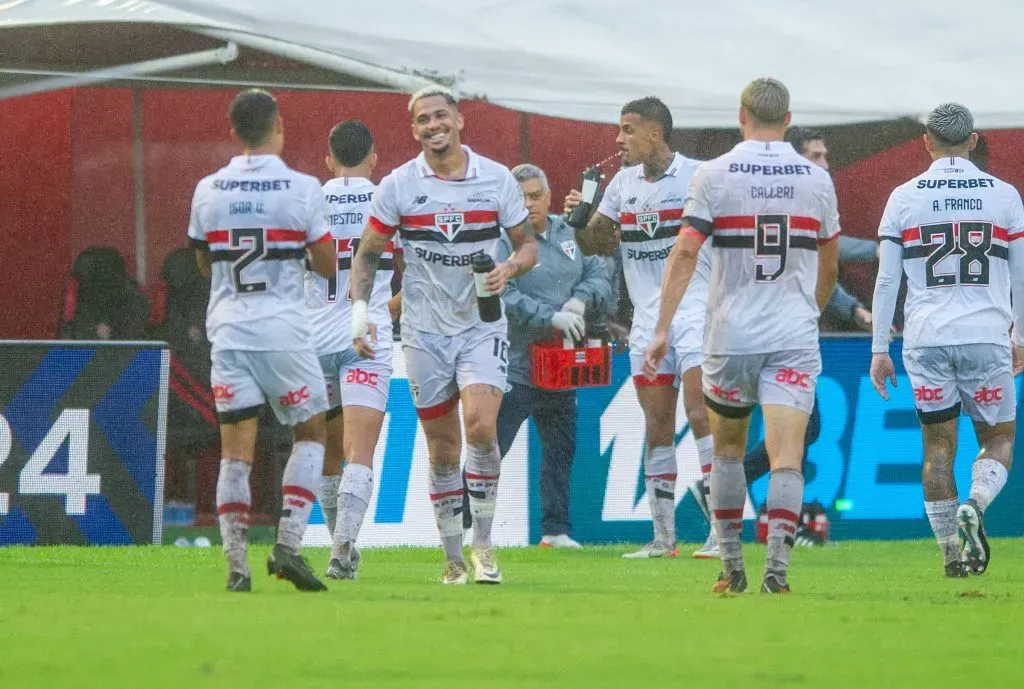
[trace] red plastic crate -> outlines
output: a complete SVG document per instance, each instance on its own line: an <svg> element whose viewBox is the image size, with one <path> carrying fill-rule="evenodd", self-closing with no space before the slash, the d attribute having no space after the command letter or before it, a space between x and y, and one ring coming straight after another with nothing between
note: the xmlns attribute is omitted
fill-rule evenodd
<svg viewBox="0 0 1024 689"><path fill-rule="evenodd" d="M536 387L549 390L575 389L581 387L609 386L611 377L611 346L564 348L561 340L553 342L538 342L531 345L531 382Z"/></svg>

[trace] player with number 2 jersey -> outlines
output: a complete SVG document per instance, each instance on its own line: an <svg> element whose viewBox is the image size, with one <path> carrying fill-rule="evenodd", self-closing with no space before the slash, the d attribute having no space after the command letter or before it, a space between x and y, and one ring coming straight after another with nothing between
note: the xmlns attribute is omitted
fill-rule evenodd
<svg viewBox="0 0 1024 689"><path fill-rule="evenodd" d="M326 278L336 274L336 256L327 225L323 197L318 179L289 169L281 159L284 134L276 100L266 91L251 89L238 94L230 107L231 133L244 150L224 168L198 182L194 195L188 232L201 272L212 279L206 326L212 346L211 380L220 422L222 457L217 487L217 507L223 546L228 562L228 591L251 591L251 575L246 556L251 497L249 475L255 452L258 412L267 400L280 422L294 428L294 444L282 477L282 511L275 545L266 565L269 573L292 582L299 590L326 590L299 552L324 462L326 393L323 376L311 343L303 284L307 252L311 267Z"/></svg>

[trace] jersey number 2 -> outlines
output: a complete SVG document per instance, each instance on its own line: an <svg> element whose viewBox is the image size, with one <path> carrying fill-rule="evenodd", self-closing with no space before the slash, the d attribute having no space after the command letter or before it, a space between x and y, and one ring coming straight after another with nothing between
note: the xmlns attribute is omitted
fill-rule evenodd
<svg viewBox="0 0 1024 689"><path fill-rule="evenodd" d="M989 250L991 246L993 225L987 222L961 222L959 223L939 223L920 226L921 244L929 249L925 264L925 273L927 288L953 286L958 282L963 285L989 285ZM957 273L936 273L937 263L951 254L960 254L959 267Z"/></svg>
<svg viewBox="0 0 1024 689"><path fill-rule="evenodd" d="M236 292L240 294L252 294L265 292L268 286L265 281L244 282L242 276L242 272L246 267L263 258L266 254L265 230L261 228L236 228L229 231L230 249L246 249L246 251L231 263L231 275Z"/></svg>

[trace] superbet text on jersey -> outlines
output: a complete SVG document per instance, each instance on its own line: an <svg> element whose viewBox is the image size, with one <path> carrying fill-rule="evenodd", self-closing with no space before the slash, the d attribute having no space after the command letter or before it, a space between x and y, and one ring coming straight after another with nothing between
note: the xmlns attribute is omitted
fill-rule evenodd
<svg viewBox="0 0 1024 689"><path fill-rule="evenodd" d="M669 167L661 178L652 182L646 180L642 164L620 170L609 184L597 211L621 226L620 250L627 289L634 307L633 332L646 342L655 325L658 315L661 286L669 253L676 242L683 213L683 207L690 180L699 163L676 153ZM702 250L695 272L673 324L696 321L702 331L711 268L709 252ZM700 349L699 340L695 348Z"/></svg>
<svg viewBox="0 0 1024 689"><path fill-rule="evenodd" d="M303 279L307 245L330 238L319 180L290 169L275 155L235 156L227 166L198 182L194 195L188 234L192 245L208 249L212 267L211 292L207 318L208 334L213 350L297 351L310 349L311 333L305 309Z"/></svg>
<svg viewBox="0 0 1024 689"><path fill-rule="evenodd" d="M316 352L319 356L340 352L352 347L350 275L352 260L357 251L359 240L368 220L376 187L370 180L363 178L335 178L323 185L323 194L327 208L327 217L337 256L337 274L329 280L309 270L306 275L306 299ZM381 257L368 304L370 318L377 326L378 343L383 347L389 347L391 342L391 319L388 309L388 302L391 296L391 281L394 267L393 256L396 247L390 242Z"/></svg>
<svg viewBox="0 0 1024 689"><path fill-rule="evenodd" d="M1012 243L1024 241L1024 211L1019 194L1014 187L980 170L967 159L946 157L936 160L926 172L895 189L889 199L879 227L879 237L902 246L904 270L908 287L905 310L904 349L979 343L1008 345L1008 334L1011 324L1011 273L1008 260Z"/></svg>
<svg viewBox="0 0 1024 689"><path fill-rule="evenodd" d="M739 144L723 156L702 164L693 177L685 209L686 217L700 220L693 225L699 231L711 234L715 265L710 290L704 353L718 355L762 354L792 350L818 350L818 308L815 296L818 269L817 244L835 237L840 230L835 191L829 174L797 153L789 143L747 140Z"/></svg>
<svg viewBox="0 0 1024 689"><path fill-rule="evenodd" d="M524 222L528 216L519 186L506 167L474 153L464 145L468 158L466 178L458 181L442 179L433 173L423 154L396 169L383 179L374 199L368 226L390 237L399 234L404 256L402 328L448 336L460 334L481 323L477 309L471 266L472 255L482 253L493 256L503 227L512 229Z"/></svg>

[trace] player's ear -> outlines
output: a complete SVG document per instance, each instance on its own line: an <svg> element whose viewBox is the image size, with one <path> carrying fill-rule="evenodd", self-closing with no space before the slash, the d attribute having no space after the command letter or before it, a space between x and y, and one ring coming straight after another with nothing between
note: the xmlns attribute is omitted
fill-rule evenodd
<svg viewBox="0 0 1024 689"><path fill-rule="evenodd" d="M783 125L786 127L790 126L791 120L791 112L787 112L784 117L783 121Z"/></svg>
<svg viewBox="0 0 1024 689"><path fill-rule="evenodd" d="M456 118L457 127L458 131L462 132L464 125L464 119L462 113L458 111Z"/></svg>
<svg viewBox="0 0 1024 689"><path fill-rule="evenodd" d="M329 171L333 174L335 173L332 157L329 155L325 157L324 162Z"/></svg>
<svg viewBox="0 0 1024 689"><path fill-rule="evenodd" d="M231 139L236 142L241 143L241 140L238 135L235 129L231 127L230 133Z"/></svg>
<svg viewBox="0 0 1024 689"><path fill-rule="evenodd" d="M368 164L369 170L372 171L376 166L378 161L378 157L376 152L374 149L370 154Z"/></svg>
<svg viewBox="0 0 1024 689"><path fill-rule="evenodd" d="M922 135L923 144L926 150L929 154L933 151L934 143L931 137L927 131Z"/></svg>
<svg viewBox="0 0 1024 689"><path fill-rule="evenodd" d="M748 117L746 110L741 106L739 109L738 118L741 126L746 126Z"/></svg>
<svg viewBox="0 0 1024 689"><path fill-rule="evenodd" d="M976 148L979 138L978 132L972 132L968 139L968 151L972 151Z"/></svg>

